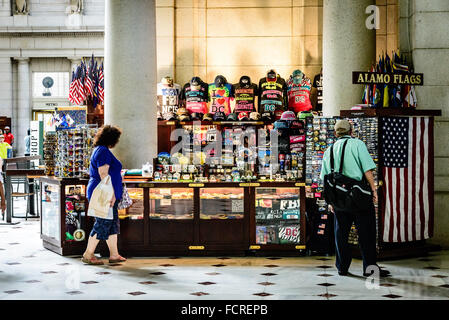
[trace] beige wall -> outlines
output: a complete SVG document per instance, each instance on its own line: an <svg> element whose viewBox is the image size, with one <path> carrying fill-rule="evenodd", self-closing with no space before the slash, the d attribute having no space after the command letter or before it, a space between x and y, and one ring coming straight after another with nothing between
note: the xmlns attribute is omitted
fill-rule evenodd
<svg viewBox="0 0 449 320"><path fill-rule="evenodd" d="M192 76L199 76L208 83L213 82L216 75L222 74L232 83L237 82L242 75L248 75L256 83L262 78L270 68L274 68L282 77L287 78L297 67L311 77L320 71L322 59L322 0L207 0L159 0L157 5L158 63L158 79L167 74L174 76L177 83L183 84L190 80Z"/></svg>
<svg viewBox="0 0 449 320"><path fill-rule="evenodd" d="M216 75L222 74L232 83L237 82L242 75L248 75L256 82L265 75L269 68L274 68L286 79L296 67L303 71L311 78L320 71L322 62L322 42L323 8L322 0L163 0L156 0L157 12L158 78L168 75L172 75L177 83L184 84L193 76L199 76L208 83L213 82ZM380 28L376 33L377 56L382 52L389 52L398 49L398 0L377 0L376 4L380 7Z"/></svg>

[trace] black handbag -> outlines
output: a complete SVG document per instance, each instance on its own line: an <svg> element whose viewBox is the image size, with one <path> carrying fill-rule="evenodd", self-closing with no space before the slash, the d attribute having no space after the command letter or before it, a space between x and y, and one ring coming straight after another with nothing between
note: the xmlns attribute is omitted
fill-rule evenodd
<svg viewBox="0 0 449 320"><path fill-rule="evenodd" d="M339 171L337 172L334 171L334 165L333 144L331 147L330 154L331 172L324 176L324 188L323 193L325 201L329 204L333 206L334 210L350 212L356 212L360 213L365 212L369 212L372 206L372 191L364 176L362 182L346 176L342 174L346 146L349 139L348 137L343 145Z"/></svg>

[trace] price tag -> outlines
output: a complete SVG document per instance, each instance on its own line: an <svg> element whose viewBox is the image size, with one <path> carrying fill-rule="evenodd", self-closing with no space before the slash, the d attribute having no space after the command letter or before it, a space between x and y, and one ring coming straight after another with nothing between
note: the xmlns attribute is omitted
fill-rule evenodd
<svg viewBox="0 0 449 320"><path fill-rule="evenodd" d="M304 245L297 245L296 244L295 249L300 249L298 250L302 249L306 249L306 246Z"/></svg>
<svg viewBox="0 0 449 320"><path fill-rule="evenodd" d="M154 187L154 184L150 183L142 183L138 184L138 187L143 188L143 187L147 187L151 188Z"/></svg>
<svg viewBox="0 0 449 320"><path fill-rule="evenodd" d="M240 183L239 186L242 187L259 187L260 185L260 183Z"/></svg>
<svg viewBox="0 0 449 320"><path fill-rule="evenodd" d="M297 187L301 187L305 186L305 183L295 183L296 188Z"/></svg>
<svg viewBox="0 0 449 320"><path fill-rule="evenodd" d="M191 183L190 182L189 187L204 187L204 184L200 183L195 183L197 184L193 183Z"/></svg>
<svg viewBox="0 0 449 320"><path fill-rule="evenodd" d="M250 248L252 250L256 250L260 249L260 246L258 245L251 245Z"/></svg>

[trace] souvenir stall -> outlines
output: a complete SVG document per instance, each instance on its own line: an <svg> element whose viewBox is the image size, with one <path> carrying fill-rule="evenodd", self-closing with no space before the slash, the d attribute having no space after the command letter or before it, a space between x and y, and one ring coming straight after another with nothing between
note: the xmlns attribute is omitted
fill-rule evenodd
<svg viewBox="0 0 449 320"><path fill-rule="evenodd" d="M381 109L342 110L340 115L345 118L349 118L355 128L355 135L367 144L370 153L374 159L377 166L375 177L378 188L379 201L376 208L377 224L377 245L380 259L403 257L421 255L440 248L425 242L433 236L434 222L434 170L433 166L434 160L433 129L435 116L441 116L441 110L421 110L410 108L383 108ZM353 236L350 242L357 244L356 230L353 226Z"/></svg>

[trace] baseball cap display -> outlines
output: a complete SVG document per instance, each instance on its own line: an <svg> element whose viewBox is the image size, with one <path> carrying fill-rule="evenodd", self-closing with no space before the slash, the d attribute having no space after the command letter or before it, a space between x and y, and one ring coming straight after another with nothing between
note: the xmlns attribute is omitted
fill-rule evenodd
<svg viewBox="0 0 449 320"><path fill-rule="evenodd" d="M248 114L245 112L240 112L238 115L238 119L239 121L243 121L248 120Z"/></svg>
<svg viewBox="0 0 449 320"><path fill-rule="evenodd" d="M302 111L298 113L298 119L304 119L308 117L313 117L313 113L312 113L309 111Z"/></svg>
<svg viewBox="0 0 449 320"><path fill-rule="evenodd" d="M237 114L235 113L231 113L227 116L227 120L232 121L237 121Z"/></svg>
<svg viewBox="0 0 449 320"><path fill-rule="evenodd" d="M187 113L183 113L185 114L178 115L179 122L180 121L189 121L190 119L190 115Z"/></svg>
<svg viewBox="0 0 449 320"><path fill-rule="evenodd" d="M274 122L274 128L277 129L288 129L289 127L287 122L282 120L279 120Z"/></svg>
<svg viewBox="0 0 449 320"><path fill-rule="evenodd" d="M280 120L283 113L283 110L275 110L274 113L274 117L276 120Z"/></svg>
<svg viewBox="0 0 449 320"><path fill-rule="evenodd" d="M270 121L272 120L272 116L270 112L265 112L264 114L263 112L261 116L262 120L266 121Z"/></svg>
<svg viewBox="0 0 449 320"><path fill-rule="evenodd" d="M176 115L172 112L166 112L168 113L164 113L163 119L168 121L169 120L174 120L176 119Z"/></svg>
<svg viewBox="0 0 449 320"><path fill-rule="evenodd" d="M259 120L261 119L261 115L257 112L251 112L250 115L250 119L253 120Z"/></svg>
<svg viewBox="0 0 449 320"><path fill-rule="evenodd" d="M219 112L215 112L213 118L214 121L222 121L226 119L226 116L224 112L217 111Z"/></svg>
<svg viewBox="0 0 449 320"><path fill-rule="evenodd" d="M294 112L292 111L286 111L282 113L281 120L287 121L291 121L296 120L296 116Z"/></svg>
<svg viewBox="0 0 449 320"><path fill-rule="evenodd" d="M197 112L191 114L191 118L193 121L196 120L201 120L203 118L203 114L201 113L195 113Z"/></svg>
<svg viewBox="0 0 449 320"><path fill-rule="evenodd" d="M203 121L212 121L213 119L212 114L210 113L206 113L203 117Z"/></svg>

